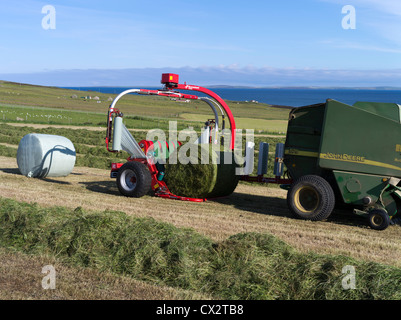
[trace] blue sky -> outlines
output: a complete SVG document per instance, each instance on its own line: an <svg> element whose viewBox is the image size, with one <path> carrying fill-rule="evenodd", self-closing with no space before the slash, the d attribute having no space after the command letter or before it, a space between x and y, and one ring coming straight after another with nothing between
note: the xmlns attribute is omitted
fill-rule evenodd
<svg viewBox="0 0 401 320"><path fill-rule="evenodd" d="M46 1L20 0L0 2L0 57L3 62L0 66L0 79L24 82L30 81L56 85L126 85L140 83L140 77L147 69L180 70L195 69L210 75L209 84L294 85L352 85L375 86L386 85L401 86L401 2L393 0L299 0L263 1L255 0L241 1L211 0L137 1L133 0L99 1L53 0ZM52 5L56 10L56 29L44 31L42 24L44 5ZM343 30L342 23L344 16L341 9L346 5L353 5L356 11L356 29ZM120 74L125 70L137 70L134 75L107 82L113 75ZM323 82L316 76L319 72L327 74L327 79L333 76L331 83ZM366 75L371 71L376 75L367 81ZM220 76L227 72L232 75L230 79ZM240 79L245 73L247 80L242 83ZM252 83L252 73L258 80ZM281 81L281 75L285 75L287 80ZM103 78L95 83L94 77ZM277 81L271 81L272 76L277 77Z"/></svg>

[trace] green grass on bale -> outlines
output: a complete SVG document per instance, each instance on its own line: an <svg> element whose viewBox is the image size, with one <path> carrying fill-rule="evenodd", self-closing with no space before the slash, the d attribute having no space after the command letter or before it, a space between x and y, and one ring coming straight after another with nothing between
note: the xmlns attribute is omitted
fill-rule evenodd
<svg viewBox="0 0 401 320"><path fill-rule="evenodd" d="M234 159L233 153L228 151L215 151L212 145L192 144L193 148L198 152L191 152L191 146L187 144L178 148L172 156L172 159L178 159L176 164L171 163L170 158L166 164L165 179L167 185L171 192L177 195L196 198L211 198L227 196L234 191L239 181L239 176L235 175L235 170L238 166ZM184 164L180 160L180 150L185 152L189 162ZM225 155L228 155L229 161L225 164Z"/></svg>
<svg viewBox="0 0 401 320"><path fill-rule="evenodd" d="M222 197L227 196L233 193L237 186L239 181L240 176L236 174L236 169L240 167L235 161L234 153L230 151L221 151L217 154L220 160L217 165L217 176L215 184L213 189L209 198L218 197ZM225 160L227 156L230 160L231 164L225 164Z"/></svg>

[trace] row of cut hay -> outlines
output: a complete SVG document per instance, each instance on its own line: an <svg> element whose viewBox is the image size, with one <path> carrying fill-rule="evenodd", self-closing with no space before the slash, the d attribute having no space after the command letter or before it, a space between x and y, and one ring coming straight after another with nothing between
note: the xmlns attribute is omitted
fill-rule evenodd
<svg viewBox="0 0 401 320"><path fill-rule="evenodd" d="M311 253L301 253L269 234L245 233L235 235L222 242L215 242L191 230L179 228L147 218L133 218L119 212L102 212L88 213L79 208L72 210L61 207L44 208L34 204L20 203L13 200L0 198L0 246L31 254L56 256L63 263L93 268L116 273L151 282L210 294L217 298L228 299L341 299L401 299L401 269L380 264L360 261L343 256L327 256ZM347 265L355 269L355 286L352 290L344 269Z"/></svg>

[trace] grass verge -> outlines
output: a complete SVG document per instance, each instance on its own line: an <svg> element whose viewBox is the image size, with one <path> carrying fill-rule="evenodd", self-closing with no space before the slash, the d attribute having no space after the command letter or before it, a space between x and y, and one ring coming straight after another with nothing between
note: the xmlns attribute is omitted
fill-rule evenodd
<svg viewBox="0 0 401 320"><path fill-rule="evenodd" d="M88 213L79 208L72 210L61 207L44 208L34 204L21 203L13 200L0 198L0 245L30 254L43 254L55 257L64 263L82 267L87 267L130 277L155 284L179 288L227 299L401 299L401 269L376 263L364 262L342 256L329 256L310 253L306 254L298 252L282 241L269 234L245 233L235 235L222 242L214 242L190 229L179 228L147 218L132 218L120 212L111 211ZM344 290L343 283L346 275L342 271L345 266L352 266L356 272L356 290Z"/></svg>

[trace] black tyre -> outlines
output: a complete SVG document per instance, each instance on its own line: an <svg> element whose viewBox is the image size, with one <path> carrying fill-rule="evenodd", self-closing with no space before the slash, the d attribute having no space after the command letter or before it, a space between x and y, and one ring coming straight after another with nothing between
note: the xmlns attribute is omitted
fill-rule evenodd
<svg viewBox="0 0 401 320"><path fill-rule="evenodd" d="M335 205L335 196L333 190L328 182L320 176L312 175L307 175L299 178L291 185L287 195L287 203L291 213L297 218L308 220L318 221L323 220L329 217L333 210Z"/></svg>
<svg viewBox="0 0 401 320"><path fill-rule="evenodd" d="M390 218L388 214L384 210L380 209L374 209L369 212L368 218L369 224L372 229L379 230L383 230L387 228L389 226L390 222Z"/></svg>
<svg viewBox="0 0 401 320"><path fill-rule="evenodd" d="M147 194L151 187L151 176L147 166L141 163L132 161L134 162L126 162L119 170L117 176L117 185L120 192L121 193L126 196L139 198Z"/></svg>

